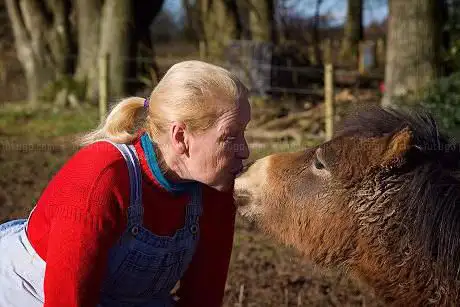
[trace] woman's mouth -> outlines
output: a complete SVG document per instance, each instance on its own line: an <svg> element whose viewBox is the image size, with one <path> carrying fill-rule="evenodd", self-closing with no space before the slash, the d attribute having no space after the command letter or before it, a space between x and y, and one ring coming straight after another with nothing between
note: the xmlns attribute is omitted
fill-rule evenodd
<svg viewBox="0 0 460 307"><path fill-rule="evenodd" d="M240 166L240 167L232 171L232 174L236 176L238 176L243 171L244 167L242 166Z"/></svg>

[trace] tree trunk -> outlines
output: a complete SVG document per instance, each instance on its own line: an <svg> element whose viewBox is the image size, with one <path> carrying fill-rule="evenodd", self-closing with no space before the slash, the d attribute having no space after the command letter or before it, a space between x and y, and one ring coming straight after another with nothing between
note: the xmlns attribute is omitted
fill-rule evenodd
<svg viewBox="0 0 460 307"><path fill-rule="evenodd" d="M99 55L109 54L109 95L111 99L117 100L121 98L125 95L127 88L127 83L125 79L129 69L129 47L132 42L130 34L130 24L132 9L132 2L128 0L106 0L102 9L101 28L100 46Z"/></svg>
<svg viewBox="0 0 460 307"><path fill-rule="evenodd" d="M127 78L129 81L129 85L127 88L127 94L134 95L144 85L138 78L139 75L147 75L152 78L156 78L156 80L150 80L155 84L161 76L160 70L155 60L155 52L151 37L150 26L157 15L161 10L164 0L158 0L154 1L148 0L137 0L133 2L133 12L130 30L130 38L129 53L131 58L140 57L139 61L132 60L128 62L128 67Z"/></svg>
<svg viewBox="0 0 460 307"><path fill-rule="evenodd" d="M112 99L117 99L138 89L137 75L142 66L137 63L136 55L151 57L152 61L146 64L152 66L158 72L152 53L148 55L143 50L152 48L149 32L149 27L155 17L161 9L164 0L138 0L134 1L122 0L83 0L79 1L63 0L5 0L13 30L18 57L24 69L28 85L29 101L36 105L46 85L59 82L58 86L69 87L69 93L73 91L73 78L79 83L86 83L85 99L92 101L96 100L98 93L98 60L101 55L108 54L110 58L109 69L110 94ZM71 24L71 3L75 3L76 20L75 24ZM72 33L78 33L74 41ZM62 82L64 79L71 82ZM78 56L76 51L78 45Z"/></svg>
<svg viewBox="0 0 460 307"><path fill-rule="evenodd" d="M359 47L359 43L363 37L363 0L348 0L347 20L344 31L344 37L342 41L341 55L342 61L352 61L357 64L357 59Z"/></svg>
<svg viewBox="0 0 460 307"><path fill-rule="evenodd" d="M322 62L320 46L319 28L320 26L320 8L323 2L323 0L316 0L315 11L313 35L314 52L314 56L315 58L314 62L322 66Z"/></svg>
<svg viewBox="0 0 460 307"><path fill-rule="evenodd" d="M100 43L100 25L102 4L100 0L79 0L76 3L78 34L78 47L79 45L78 61L75 79L86 84L86 100L95 101L98 93L98 59Z"/></svg>
<svg viewBox="0 0 460 307"><path fill-rule="evenodd" d="M440 18L440 2L437 0L390 0L389 5L390 11L389 20L386 67L385 74L385 93L382 101L382 105L386 106L395 104L395 98L414 94L416 98L421 89L441 75L440 60L441 36L442 32Z"/></svg>
<svg viewBox="0 0 460 307"><path fill-rule="evenodd" d="M201 2L193 0L182 0L182 4L184 8L185 14L185 31L187 39L199 42L204 40L203 24L202 24L200 16L201 11L200 6Z"/></svg>
<svg viewBox="0 0 460 307"><path fill-rule="evenodd" d="M251 36L252 40L260 42L274 42L275 38L274 15L274 7L273 0L249 0L250 6L250 16L249 14Z"/></svg>
<svg viewBox="0 0 460 307"><path fill-rule="evenodd" d="M152 68L157 76L159 74L159 70L155 62L149 27L154 19L161 9L164 0L149 1L151 0L122 1L106 0L85 0L77 2L79 55L76 79L86 83L86 98L91 101L95 101L98 94L98 57L105 53L109 54L110 61L109 68L109 75L111 95L118 97L128 94L134 94L142 84L136 79L139 73L149 73L147 67ZM143 59L140 64L136 59L137 55Z"/></svg>
<svg viewBox="0 0 460 307"><path fill-rule="evenodd" d="M6 0L6 4L13 31L19 61L20 61L25 72L28 88L28 98L30 104L35 105L39 102L40 96L46 86L66 74L72 73L73 60L72 55L74 51L70 33L70 26L68 17L70 12L70 1L48 0L50 1L41 2L30 0L17 1L13 0Z"/></svg>
<svg viewBox="0 0 460 307"><path fill-rule="evenodd" d="M241 26L239 21L237 8L234 1L230 0L200 0L201 18L203 23L203 27L206 45L206 55L212 59L221 59L223 54L222 53L229 40L239 39L241 35Z"/></svg>
<svg viewBox="0 0 460 307"><path fill-rule="evenodd" d="M76 49L75 42L72 36L71 26L69 17L71 12L71 1L55 0L47 0L48 7L53 15L52 19L53 21L48 29L47 36L48 44L55 62L56 71L59 77L74 72L75 62L76 62L75 53Z"/></svg>

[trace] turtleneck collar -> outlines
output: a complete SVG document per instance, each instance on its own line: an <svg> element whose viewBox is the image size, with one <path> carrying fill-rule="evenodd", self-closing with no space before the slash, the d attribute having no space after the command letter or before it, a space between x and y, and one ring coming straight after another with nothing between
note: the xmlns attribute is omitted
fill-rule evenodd
<svg viewBox="0 0 460 307"><path fill-rule="evenodd" d="M197 182L193 181L187 181L178 183L168 180L164 175L160 168L158 163L158 159L154 149L155 144L152 141L147 133L143 132L140 139L142 148L143 149L148 166L154 177L157 182L167 191L175 194L179 194L183 192L189 191L197 186Z"/></svg>

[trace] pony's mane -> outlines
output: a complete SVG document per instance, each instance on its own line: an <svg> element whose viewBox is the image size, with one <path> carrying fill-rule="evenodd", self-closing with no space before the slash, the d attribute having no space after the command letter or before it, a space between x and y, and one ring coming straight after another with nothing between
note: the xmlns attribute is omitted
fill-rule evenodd
<svg viewBox="0 0 460 307"><path fill-rule="evenodd" d="M374 106L353 113L343 121L341 126L336 132L336 136L345 135L352 135L366 137L372 137L388 135L407 127L411 130L413 137L412 149L407 153L406 164L402 170L395 170L403 172L405 180L401 186L400 197L404 199L405 219L401 222L410 230L413 243L420 248L424 256L433 259L437 272L443 276L454 279L459 278L460 264L460 179L459 172L460 154L459 145L451 141L446 134L442 133L432 115L420 109L408 111L390 109Z"/></svg>

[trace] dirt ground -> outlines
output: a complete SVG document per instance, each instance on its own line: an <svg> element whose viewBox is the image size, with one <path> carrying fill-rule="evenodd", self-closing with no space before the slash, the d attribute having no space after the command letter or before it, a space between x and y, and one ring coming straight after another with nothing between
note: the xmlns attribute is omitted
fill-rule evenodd
<svg viewBox="0 0 460 307"><path fill-rule="evenodd" d="M237 306L377 306L374 298L364 287L337 272L316 268L291 249L281 246L238 217L232 258L224 302L224 307ZM66 143L67 138L57 137L38 141L17 136L5 136L0 134L0 222L15 218L26 217L42 190L55 172L76 149Z"/></svg>

